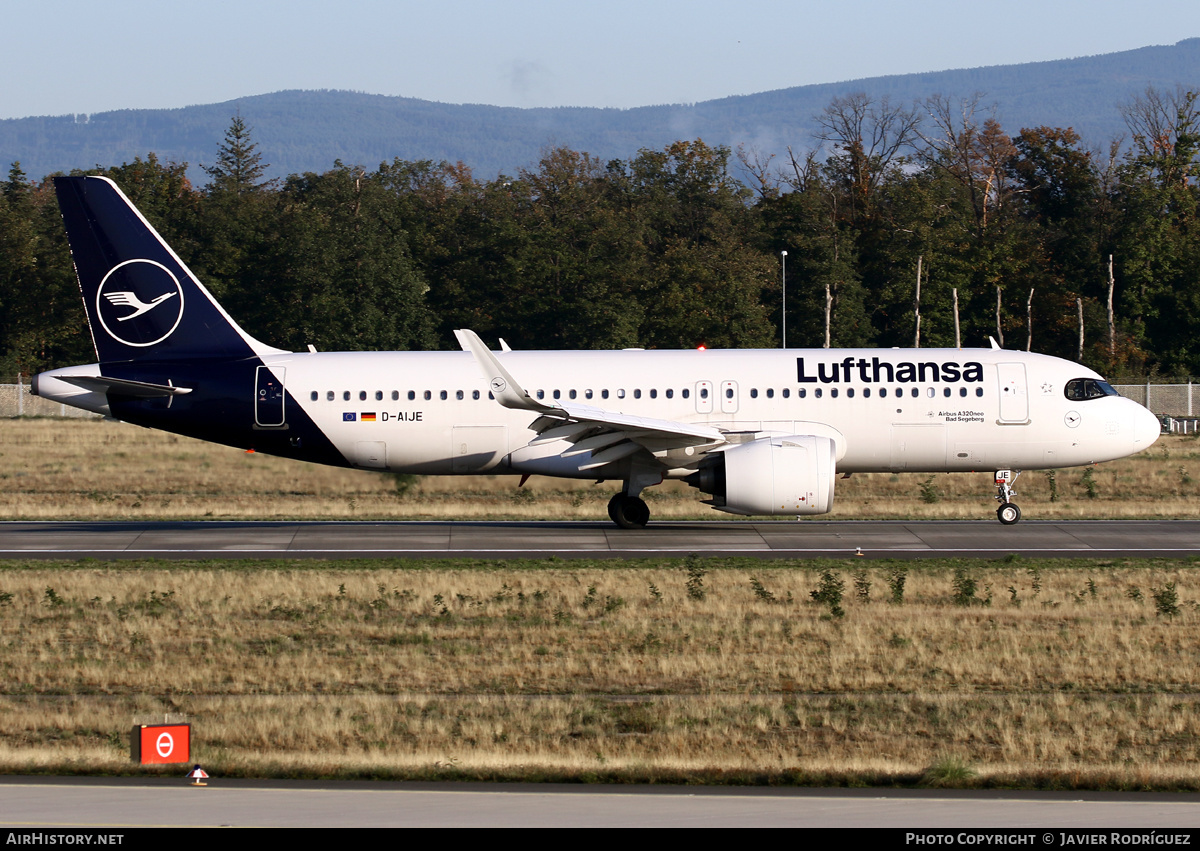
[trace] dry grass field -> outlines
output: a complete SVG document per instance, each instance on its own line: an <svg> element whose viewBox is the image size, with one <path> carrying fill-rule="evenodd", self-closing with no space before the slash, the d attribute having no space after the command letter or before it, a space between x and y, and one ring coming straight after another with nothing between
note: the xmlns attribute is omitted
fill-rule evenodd
<svg viewBox="0 0 1200 851"><path fill-rule="evenodd" d="M944 785L1200 789L1200 572L1193 561L857 562L764 563L695 558L639 562L238 562L0 562L0 772L129 772L128 731L133 722L184 714L195 726L195 757L214 775L533 779L675 782ZM299 464L127 426L94 421L0 420L0 509L7 518L496 518L601 518L612 487L534 479L521 491L511 477L405 481L376 474ZM1166 437L1146 454L1084 471L1028 472L1017 485L1027 517L1196 517L1200 443ZM989 474L857 476L839 482L834 517L990 518L994 508ZM685 486L651 491L652 509L658 517L717 517Z"/></svg>
<svg viewBox="0 0 1200 851"><path fill-rule="evenodd" d="M1200 646L1200 573L1191 562L1077 564L1015 561L968 567L942 562L775 564L694 558L616 565L280 562L226 567L198 564L10 564L0 572L0 771L127 772L130 723L184 713L195 726L195 759L216 776L251 775L842 784L903 784L1200 789Z"/></svg>
<svg viewBox="0 0 1200 851"><path fill-rule="evenodd" d="M592 484L535 477L518 490L516 477L433 477L398 482L394 476L293 462L122 424L94 420L0 419L0 517L19 519L606 519L605 503L619 483ZM1017 483L1018 501L1029 518L1179 518L1200 516L1200 441L1172 435L1138 456L1089 468L1042 471L1026 472ZM838 480L833 518L989 519L995 511L990 471L973 474L861 474ZM644 492L655 518L724 518L701 503L699 492L676 481Z"/></svg>

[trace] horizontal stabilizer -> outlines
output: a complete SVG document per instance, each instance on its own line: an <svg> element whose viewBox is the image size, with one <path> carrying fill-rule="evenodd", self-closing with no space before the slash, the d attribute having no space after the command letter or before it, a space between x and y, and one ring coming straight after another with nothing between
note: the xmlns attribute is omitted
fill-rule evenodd
<svg viewBox="0 0 1200 851"><path fill-rule="evenodd" d="M99 376L57 375L57 379L91 391L108 392L136 398L156 398L187 394L192 392L192 388L187 388Z"/></svg>

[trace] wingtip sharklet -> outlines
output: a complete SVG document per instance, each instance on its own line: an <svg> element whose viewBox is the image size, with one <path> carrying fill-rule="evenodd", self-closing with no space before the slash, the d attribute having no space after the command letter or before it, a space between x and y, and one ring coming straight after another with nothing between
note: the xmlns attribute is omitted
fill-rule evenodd
<svg viewBox="0 0 1200 851"><path fill-rule="evenodd" d="M529 395L504 367L477 334L469 329L457 329L454 333L462 348L473 356L483 373L493 396L502 406L513 409L522 409L543 412L552 409L537 402Z"/></svg>

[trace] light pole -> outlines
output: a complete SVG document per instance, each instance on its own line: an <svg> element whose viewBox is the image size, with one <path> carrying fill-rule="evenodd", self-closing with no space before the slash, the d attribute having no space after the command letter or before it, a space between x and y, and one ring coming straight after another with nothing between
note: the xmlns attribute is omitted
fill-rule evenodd
<svg viewBox="0 0 1200 851"><path fill-rule="evenodd" d="M782 296L782 348L787 349L786 340L786 263L787 251L782 249L781 254Z"/></svg>

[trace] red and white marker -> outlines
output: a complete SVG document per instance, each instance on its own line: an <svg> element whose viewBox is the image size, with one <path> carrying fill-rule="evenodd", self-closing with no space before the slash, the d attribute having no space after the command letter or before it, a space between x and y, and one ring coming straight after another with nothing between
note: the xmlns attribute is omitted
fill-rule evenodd
<svg viewBox="0 0 1200 851"><path fill-rule="evenodd" d="M199 764L196 764L191 772L187 776L193 780L192 786L206 786L205 780L210 776L203 770Z"/></svg>

